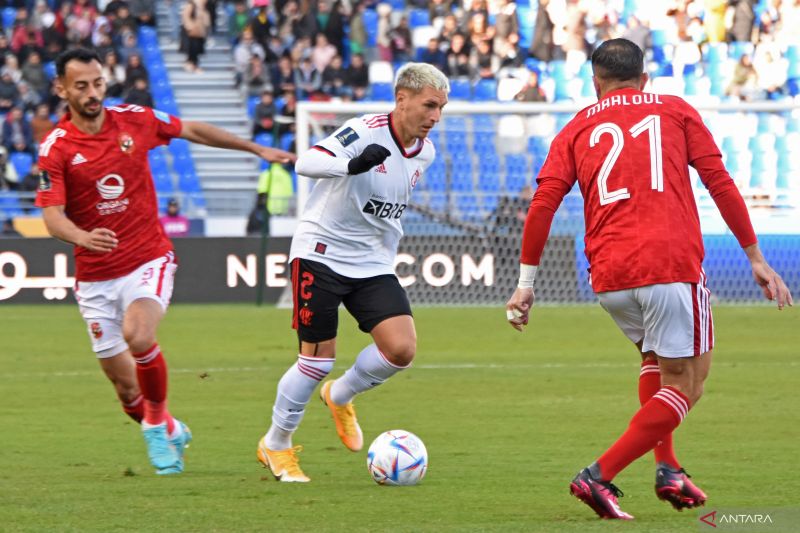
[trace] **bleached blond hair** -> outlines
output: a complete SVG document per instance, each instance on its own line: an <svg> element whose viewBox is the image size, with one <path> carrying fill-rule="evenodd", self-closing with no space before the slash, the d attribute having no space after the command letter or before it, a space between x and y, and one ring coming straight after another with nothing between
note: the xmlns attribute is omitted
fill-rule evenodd
<svg viewBox="0 0 800 533"><path fill-rule="evenodd" d="M449 93L450 89L449 79L442 72L432 65L427 63L418 63L410 62L401 67L397 72L395 84L395 95L399 89L405 88L418 93L428 87Z"/></svg>

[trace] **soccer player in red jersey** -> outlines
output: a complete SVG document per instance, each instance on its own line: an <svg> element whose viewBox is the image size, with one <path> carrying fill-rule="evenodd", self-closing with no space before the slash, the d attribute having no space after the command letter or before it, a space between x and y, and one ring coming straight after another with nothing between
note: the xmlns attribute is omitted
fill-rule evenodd
<svg viewBox="0 0 800 533"><path fill-rule="evenodd" d="M43 219L51 236L75 245L76 274L75 295L101 367L114 386L125 412L142 426L150 460L158 474L180 473L183 469L183 450L192 437L185 425L174 419L167 410L167 367L155 335L169 303L177 264L173 248L159 222L156 195L147 157L148 151L177 137L206 145L250 152L269 161L292 162L296 156L283 151L262 147L205 123L184 121L165 113L141 106L102 107L106 89L99 56L91 50L75 49L63 53L56 61L58 95L67 101L69 112L42 141L39 152L40 179L36 203L43 209Z"/></svg>
<svg viewBox="0 0 800 533"><path fill-rule="evenodd" d="M611 482L621 470L652 449L657 461L656 494L679 510L705 504L706 495L691 482L675 456L671 435L701 396L710 365L714 338L709 296L702 264L704 249L688 166L694 166L751 264L753 276L768 299L776 301L779 309L792 304L791 292L762 256L742 197L722 163L721 154L697 111L679 97L641 92L648 78L643 72L643 53L635 44L622 38L604 42L591 56L598 102L580 111L554 139L546 161L537 178L538 187L528 213L523 234L519 284L506 306L508 322L519 331L528 322L534 298L533 281L556 209L577 180L585 202L585 252L590 265L590 281L602 306L642 354L639 388L640 407L623 435L596 461L573 478L569 491L604 518L627 519L634 518L620 509L616 497L623 495Z"/></svg>

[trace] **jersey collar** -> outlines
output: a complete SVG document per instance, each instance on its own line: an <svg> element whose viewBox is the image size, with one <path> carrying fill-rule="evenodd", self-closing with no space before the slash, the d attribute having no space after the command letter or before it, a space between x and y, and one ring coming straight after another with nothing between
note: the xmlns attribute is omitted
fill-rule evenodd
<svg viewBox="0 0 800 533"><path fill-rule="evenodd" d="M411 149L411 151L407 152L395 130L393 119L393 114L389 112L388 117L389 132L401 153L406 158L412 158L416 156L421 152L425 142L421 139L417 139L417 145Z"/></svg>

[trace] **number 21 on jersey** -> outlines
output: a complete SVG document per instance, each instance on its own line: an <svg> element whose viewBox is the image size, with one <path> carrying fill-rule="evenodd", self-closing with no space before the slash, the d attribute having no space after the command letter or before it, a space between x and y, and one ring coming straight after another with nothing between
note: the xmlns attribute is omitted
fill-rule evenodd
<svg viewBox="0 0 800 533"><path fill-rule="evenodd" d="M630 194L626 187L612 191L608 191L607 180L624 146L624 133L618 125L610 122L604 122L595 127L590 136L590 147L593 148L604 134L609 134L612 138L612 146L601 167L597 180L598 191L601 205L605 205L630 198ZM649 143L651 182L651 188L659 192L664 192L661 138L661 126L660 115L649 115L628 130L630 134L634 139L644 132L648 133Z"/></svg>

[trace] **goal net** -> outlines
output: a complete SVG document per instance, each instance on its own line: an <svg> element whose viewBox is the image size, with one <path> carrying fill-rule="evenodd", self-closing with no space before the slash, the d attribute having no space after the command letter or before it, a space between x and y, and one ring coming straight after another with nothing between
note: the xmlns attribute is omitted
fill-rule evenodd
<svg viewBox="0 0 800 533"><path fill-rule="evenodd" d="M414 304L498 305L506 301L516 284L521 234L527 207L536 185L535 180L554 136L584 105L575 104L481 103L450 102L441 121L429 135L437 149L437 158L415 189L402 218L405 233L396 264L397 274ZM695 104L721 148L726 165L746 199L766 256L795 292L800 286L800 118L800 105L770 102L751 104ZM586 303L596 301L587 277L588 265L583 253L583 200L577 187L569 193L556 214L537 278L537 303ZM727 303L754 303L764 300L750 275L749 263L725 225L694 170L690 168L706 244L705 268L715 301ZM297 111L297 153L301 153L353 116L391 111L391 103L339 103L301 102ZM314 180L298 177L298 210L303 208Z"/></svg>

